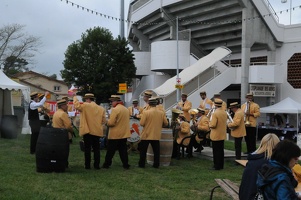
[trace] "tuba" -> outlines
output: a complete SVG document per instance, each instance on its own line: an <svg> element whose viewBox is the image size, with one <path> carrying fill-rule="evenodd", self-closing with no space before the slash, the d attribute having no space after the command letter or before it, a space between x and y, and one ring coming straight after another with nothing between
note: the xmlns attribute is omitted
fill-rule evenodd
<svg viewBox="0 0 301 200"><path fill-rule="evenodd" d="M245 126L249 127L251 125L249 120L250 106L250 101L248 101L246 102L245 117Z"/></svg>
<svg viewBox="0 0 301 200"><path fill-rule="evenodd" d="M182 111L175 108L173 108L172 111L171 127L172 128L173 136L175 137L177 134L177 128L178 128L180 123L179 118L178 119L180 113L182 113Z"/></svg>

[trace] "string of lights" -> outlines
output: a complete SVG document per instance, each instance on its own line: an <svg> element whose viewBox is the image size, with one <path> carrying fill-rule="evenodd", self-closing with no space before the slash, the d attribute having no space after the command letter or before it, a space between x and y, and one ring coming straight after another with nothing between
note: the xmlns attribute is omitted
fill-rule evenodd
<svg viewBox="0 0 301 200"><path fill-rule="evenodd" d="M64 1L68 4L69 4L89 13L94 14L97 16L103 17L109 19L117 21L123 21L128 23L129 22L133 24L140 25L156 25L165 24L172 21L176 21L176 18L172 19L168 21L160 22L142 22L128 21L130 20L123 19L98 12L92 9L90 9L75 3L69 0L62 0L60 1ZM215 21L213 22L193 20L181 19L180 17L179 20L188 23L194 23L206 25L210 25L227 24L232 23L230 24L236 23L240 23L243 21L247 21L256 20L262 18L280 15L286 13L284 12L288 13L291 9L286 9L280 11L267 14L260 16L256 16L244 19L238 20ZM292 12L298 9L301 9L301 5L293 7L292 8Z"/></svg>

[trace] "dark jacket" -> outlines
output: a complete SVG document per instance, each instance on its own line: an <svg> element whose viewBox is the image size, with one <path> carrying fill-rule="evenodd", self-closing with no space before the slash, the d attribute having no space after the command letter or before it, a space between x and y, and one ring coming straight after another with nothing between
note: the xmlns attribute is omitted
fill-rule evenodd
<svg viewBox="0 0 301 200"><path fill-rule="evenodd" d="M263 194L265 199L282 200L286 199L293 200L297 200L298 198L294 189L298 184L293 175L291 169L288 168L277 162L278 161L271 160L268 164L264 165L259 171L258 173L257 184L258 188L262 191Z"/></svg>
<svg viewBox="0 0 301 200"><path fill-rule="evenodd" d="M269 162L264 157L264 153L261 154L249 154L247 160L248 158L248 161L243 173L242 178L241 184L239 190L239 196L240 200L252 200L254 199L257 192L257 185L256 187L257 176L258 170L265 164Z"/></svg>

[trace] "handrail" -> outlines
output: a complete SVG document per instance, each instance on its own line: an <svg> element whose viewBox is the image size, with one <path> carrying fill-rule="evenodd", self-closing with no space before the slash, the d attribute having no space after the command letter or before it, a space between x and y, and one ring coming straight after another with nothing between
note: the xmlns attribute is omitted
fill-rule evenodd
<svg viewBox="0 0 301 200"><path fill-rule="evenodd" d="M277 15L275 10L273 8L269 1L270 0L264 0L266 3L268 7L271 12L272 15L276 17L275 18L279 24L279 19L278 15Z"/></svg>

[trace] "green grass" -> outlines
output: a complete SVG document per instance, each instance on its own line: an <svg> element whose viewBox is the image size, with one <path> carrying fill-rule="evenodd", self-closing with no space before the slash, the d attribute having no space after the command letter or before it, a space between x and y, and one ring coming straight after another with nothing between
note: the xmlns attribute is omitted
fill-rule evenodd
<svg viewBox="0 0 301 200"><path fill-rule="evenodd" d="M130 170L123 170L117 151L114 157L112 167L109 169L93 170L84 170L84 156L79 147L80 138L76 137L70 147L69 163L70 167L65 173L37 173L36 169L35 156L29 154L29 145L30 135L19 135L17 139L0 139L0 199L89 199L110 199L114 200L123 199L180 199L209 199L211 189L217 185L214 180L216 178L227 178L238 184L240 183L243 167L233 165L233 161L226 161L224 170L218 171L209 170L213 165L212 161L198 158L184 158L180 160L172 160L171 165L167 167L162 167L155 169L148 165L143 169L137 167L139 156L136 152L130 152L129 156ZM216 189L214 195L214 199L231 199L220 189ZM233 149L234 145L232 141L226 141L224 147ZM103 163L106 150L101 150L101 164Z"/></svg>

